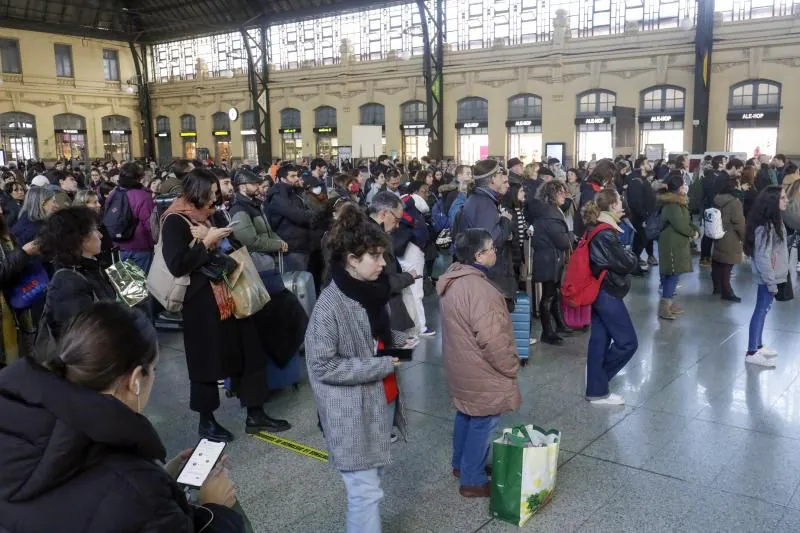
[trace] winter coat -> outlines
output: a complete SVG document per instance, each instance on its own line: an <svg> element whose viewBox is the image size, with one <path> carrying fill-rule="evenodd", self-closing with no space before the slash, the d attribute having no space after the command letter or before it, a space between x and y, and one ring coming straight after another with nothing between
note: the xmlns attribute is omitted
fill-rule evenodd
<svg viewBox="0 0 800 533"><path fill-rule="evenodd" d="M630 211L628 213L632 223L636 225L640 224L646 220L649 215L655 211L656 205L656 194L649 182L646 178L642 178L638 171L634 171L627 188L626 197Z"/></svg>
<svg viewBox="0 0 800 533"><path fill-rule="evenodd" d="M743 242L746 231L746 222L741 201L731 194L720 194L715 197L715 205L721 212L722 223L725 234L722 239L714 241L712 257L714 261L731 265L739 264L742 260L743 250Z"/></svg>
<svg viewBox="0 0 800 533"><path fill-rule="evenodd" d="M768 231L764 225L755 228L752 262L752 271L758 279L758 283L766 285L770 293L775 294L778 290L778 284L786 282L789 275L789 256L786 241L786 228L783 226L783 239L781 239L776 230L771 227Z"/></svg>
<svg viewBox="0 0 800 533"><path fill-rule="evenodd" d="M76 316L90 307L96 300L115 301L117 296L113 286L103 270L99 261L92 258L81 258L77 264L66 265L58 263L54 264L55 272L48 285L45 317L54 339L58 340L63 330L72 320Z"/></svg>
<svg viewBox="0 0 800 533"><path fill-rule="evenodd" d="M136 222L136 227L132 238L127 241L117 241L116 243L120 250L127 251L135 251L152 252L154 247L154 241L151 232L150 219L155 206L151 192L143 188L133 188L125 190L133 218ZM118 188L111 191L108 197L107 203L114 195L123 192Z"/></svg>
<svg viewBox="0 0 800 533"><path fill-rule="evenodd" d="M301 195L303 190L284 183L277 183L268 190L265 209L270 225L274 230L288 245L288 253L308 253L311 248L311 223L313 216L313 212L306 204Z"/></svg>
<svg viewBox="0 0 800 533"><path fill-rule="evenodd" d="M162 226L163 253L166 266L172 275L177 277L190 275L190 282L187 288L182 311L184 345L189 379L194 382L213 383L220 379L263 371L266 366L267 359L259 329L257 316L241 319L230 318L222 322L209 280L198 269L210 259L209 253L201 241L196 241L192 236L189 222L182 216L171 214L164 219ZM266 401L266 386L263 392Z"/></svg>
<svg viewBox="0 0 800 533"><path fill-rule="evenodd" d="M309 379L323 430L331 464L339 471L356 471L384 467L390 463L390 440L392 425L388 415L388 406L382 379L394 372L391 357L376 356L375 347L366 310L357 302L346 296L333 281L322 292L313 310L305 337L305 356ZM405 432L405 421L400 403L395 417L399 429ZM403 345L407 336L393 331L393 345Z"/></svg>
<svg viewBox="0 0 800 533"><path fill-rule="evenodd" d="M517 376L520 366L512 322L503 296L480 269L455 262L438 280L436 288L440 298L439 302L442 327L442 354L449 393L457 410L471 416L483 416L498 415L518 409L521 404L521 396L517 380Z"/></svg>
<svg viewBox="0 0 800 533"><path fill-rule="evenodd" d="M178 178L174 175L170 175L162 184L160 188L160 195L173 194L182 194L183 180Z"/></svg>
<svg viewBox="0 0 800 533"><path fill-rule="evenodd" d="M6 225L10 228L14 226L19 217L21 211L22 203L12 198L4 192L2 194L2 202L3 215L6 221Z"/></svg>
<svg viewBox="0 0 800 533"><path fill-rule="evenodd" d="M533 263L534 281L539 282L560 282L565 265L567 252L571 249L574 238L568 228L564 215L560 209L548 203L542 203L542 209L539 216L534 223L533 248L534 252Z"/></svg>
<svg viewBox="0 0 800 533"><path fill-rule="evenodd" d="M455 228L456 224L456 219L458 215L462 212L464 205L466 201L466 193L462 192L457 192L455 197L450 205L447 212L448 214L448 220L451 228Z"/></svg>
<svg viewBox="0 0 800 533"><path fill-rule="evenodd" d="M6 293L18 284L23 273L28 266L34 262L10 237L8 241L0 242L0 290ZM19 356L26 355L21 333L18 328L10 331L4 329L0 330L0 365L9 364ZM3 306L3 311L8 310L12 322L26 328L33 328L32 315L32 309L16 310ZM7 335L12 336L7 339ZM36 307L40 310L41 306Z"/></svg>
<svg viewBox="0 0 800 533"><path fill-rule="evenodd" d="M510 248L513 244L509 239L514 228L511 220L501 216L498 209L499 201L494 192L488 188L478 187L466 200L459 225L458 232L471 228L479 228L487 230L490 234L497 250L497 261L489 272L489 279L497 284L507 299L512 300L516 297L517 285L513 272Z"/></svg>
<svg viewBox="0 0 800 533"><path fill-rule="evenodd" d="M237 241L247 248L250 253L258 252L265 253L275 253L280 251L281 240L273 230L261 212L261 201L236 193L233 205L230 210L231 217L238 222L233 228L233 234Z"/></svg>
<svg viewBox="0 0 800 533"><path fill-rule="evenodd" d="M409 314L405 305L402 300L402 293L404 289L413 285L415 281L411 274L403 271L398 261L392 244L392 240L390 235L389 244L384 250L383 254L386 265L383 270L388 275L392 297L389 302L390 317L392 328L399 331L404 331L414 327L414 322ZM372 222L380 227L381 231L384 231L383 227L379 225L371 218Z"/></svg>
<svg viewBox="0 0 800 533"><path fill-rule="evenodd" d="M12 228L11 231L15 239L20 246L24 246L26 244L35 240L41 228L44 224L44 221L34 221L30 220L26 212L21 212L18 219Z"/></svg>
<svg viewBox="0 0 800 533"><path fill-rule="evenodd" d="M599 231L590 242L590 268L594 277L599 277L602 272L606 272L601 288L610 295L621 299L626 296L630 288L630 275L638 265L638 260L631 251L623 246L619 237L622 230L612 219L601 214L600 222L608 224L613 227ZM595 225L591 225L586 228L587 233L593 231Z"/></svg>
<svg viewBox="0 0 800 533"><path fill-rule="evenodd" d="M157 461L164 461L166 453L160 438L147 418L133 411L114 397L68 383L27 358L18 361L0 373L0 531L19 533L104 533L111 532L194 533L196 522L202 522L207 510L196 511L189 504L181 489ZM226 511L211 504L214 513Z"/></svg>
<svg viewBox="0 0 800 533"><path fill-rule="evenodd" d="M659 261L659 270L661 275L679 274L693 271L690 244L699 228L692 224L688 208L688 196L672 193L665 193L658 196L658 203L661 208L661 230L658 241Z"/></svg>
<svg viewBox="0 0 800 533"><path fill-rule="evenodd" d="M544 180L537 178L535 179L526 179L522 185L525 191L525 200L524 211L526 219L529 224L533 224L538 215L541 206L541 202L538 198L537 195L539 188L544 182Z"/></svg>

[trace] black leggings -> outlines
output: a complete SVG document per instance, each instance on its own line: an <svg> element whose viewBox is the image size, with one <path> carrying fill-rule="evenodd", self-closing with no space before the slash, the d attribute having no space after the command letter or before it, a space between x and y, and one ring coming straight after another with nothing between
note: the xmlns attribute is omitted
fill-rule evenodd
<svg viewBox="0 0 800 533"><path fill-rule="evenodd" d="M733 296L734 294L731 284L731 276L733 265L716 261L712 261L711 269L712 280L715 293L719 293L723 296L728 297Z"/></svg>

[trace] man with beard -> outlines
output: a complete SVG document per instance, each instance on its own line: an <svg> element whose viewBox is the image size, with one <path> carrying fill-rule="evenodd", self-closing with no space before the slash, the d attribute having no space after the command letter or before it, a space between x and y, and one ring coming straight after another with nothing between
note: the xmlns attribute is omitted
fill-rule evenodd
<svg viewBox="0 0 800 533"><path fill-rule="evenodd" d="M263 181L258 175L248 170L239 170L235 177L236 190L230 210L230 214L234 222L233 233L236 240L247 248L254 260L259 271L265 271L274 269L274 261L269 254L288 251L288 245L274 232L261 212L262 201L257 198Z"/></svg>
<svg viewBox="0 0 800 533"><path fill-rule="evenodd" d="M268 221L277 234L288 244L288 252L285 257L286 271L308 271L308 265L311 248L310 235L313 212L303 198L303 182L298 175L298 169L293 165L285 165L278 170L278 182L268 190L266 212L268 216Z"/></svg>

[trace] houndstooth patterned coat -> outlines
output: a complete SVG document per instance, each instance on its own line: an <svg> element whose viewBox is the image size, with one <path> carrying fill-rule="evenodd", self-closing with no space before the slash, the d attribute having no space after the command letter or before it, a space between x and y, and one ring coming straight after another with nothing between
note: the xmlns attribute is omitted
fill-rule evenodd
<svg viewBox="0 0 800 533"><path fill-rule="evenodd" d="M311 315L305 338L306 362L310 381L327 443L330 463L340 471L356 471L382 467L390 463L390 437L392 429L382 379L393 372L391 357L375 357L375 348L366 311L360 304L344 295L333 280L322 292ZM403 433L405 422L399 398L394 422ZM396 346L405 342L406 335L393 331L393 341Z"/></svg>

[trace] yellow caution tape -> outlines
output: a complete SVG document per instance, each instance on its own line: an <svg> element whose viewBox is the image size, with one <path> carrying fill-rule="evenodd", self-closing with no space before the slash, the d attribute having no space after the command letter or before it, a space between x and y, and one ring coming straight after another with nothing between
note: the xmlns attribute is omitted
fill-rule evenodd
<svg viewBox="0 0 800 533"><path fill-rule="evenodd" d="M269 443L322 462L328 462L328 452L304 445L304 444L294 441L266 432L261 432L253 435L253 436L265 442Z"/></svg>

